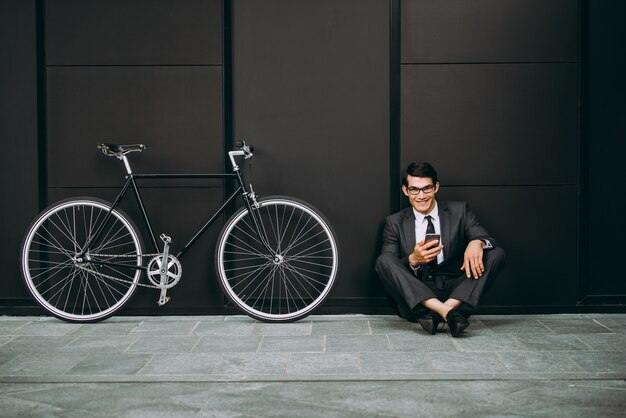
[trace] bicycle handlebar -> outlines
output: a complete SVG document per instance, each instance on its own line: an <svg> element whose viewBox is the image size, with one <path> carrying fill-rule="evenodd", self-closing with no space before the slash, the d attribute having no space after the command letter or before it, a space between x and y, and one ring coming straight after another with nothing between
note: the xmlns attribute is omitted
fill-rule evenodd
<svg viewBox="0 0 626 418"><path fill-rule="evenodd" d="M251 146L245 143L245 141L236 141L235 146L242 149L242 150L245 154L245 159L251 158L253 155L254 148Z"/></svg>
<svg viewBox="0 0 626 418"><path fill-rule="evenodd" d="M238 141L234 144L241 150L236 150L228 152L233 168L235 171L239 169L235 161L235 157L242 156L246 159L252 158L253 154L253 147L246 144L245 141Z"/></svg>

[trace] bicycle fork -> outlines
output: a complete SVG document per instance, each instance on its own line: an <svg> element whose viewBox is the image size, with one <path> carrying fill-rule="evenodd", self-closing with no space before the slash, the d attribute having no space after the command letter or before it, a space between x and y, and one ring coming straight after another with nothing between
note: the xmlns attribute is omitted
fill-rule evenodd
<svg viewBox="0 0 626 418"><path fill-rule="evenodd" d="M257 214L256 211L260 209L260 205L257 200L257 196L253 188L252 184L250 184L250 192L244 192L243 195L258 236L262 244L272 257L274 263L278 264L282 263L283 259L282 255L278 254L274 249L272 249L267 240L265 228Z"/></svg>

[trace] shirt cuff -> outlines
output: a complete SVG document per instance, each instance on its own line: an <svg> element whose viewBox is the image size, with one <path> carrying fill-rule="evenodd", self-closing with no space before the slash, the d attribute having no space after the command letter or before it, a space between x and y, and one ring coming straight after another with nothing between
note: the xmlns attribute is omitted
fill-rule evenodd
<svg viewBox="0 0 626 418"><path fill-rule="evenodd" d="M416 274L417 276L417 272L419 271L422 266L423 265L417 265L419 266L415 267L409 265L409 266L412 270L415 276Z"/></svg>
<svg viewBox="0 0 626 418"><path fill-rule="evenodd" d="M489 240L485 239L480 240L485 244L483 248L484 249L490 249L494 248L492 244Z"/></svg>

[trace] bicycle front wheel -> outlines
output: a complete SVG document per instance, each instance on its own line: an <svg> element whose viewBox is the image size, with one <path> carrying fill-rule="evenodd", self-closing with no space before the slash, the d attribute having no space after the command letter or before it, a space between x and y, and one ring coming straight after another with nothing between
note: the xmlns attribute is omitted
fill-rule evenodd
<svg viewBox="0 0 626 418"><path fill-rule="evenodd" d="M252 215L244 206L228 220L221 233L216 254L216 266L221 286L230 301L240 310L251 317L267 322L286 322L298 320L312 313L329 295L335 283L338 271L338 247L331 226L318 211L305 202L289 197L272 197L259 200L259 206Z"/></svg>
<svg viewBox="0 0 626 418"><path fill-rule="evenodd" d="M31 225L24 239L21 256L23 277L27 288L38 304L54 316L70 322L94 322L107 318L129 301L136 289L141 274L142 248L140 237L135 226L127 216L117 209L112 211L110 203L92 198L75 198L62 201L45 209ZM102 231L95 237L98 230Z"/></svg>

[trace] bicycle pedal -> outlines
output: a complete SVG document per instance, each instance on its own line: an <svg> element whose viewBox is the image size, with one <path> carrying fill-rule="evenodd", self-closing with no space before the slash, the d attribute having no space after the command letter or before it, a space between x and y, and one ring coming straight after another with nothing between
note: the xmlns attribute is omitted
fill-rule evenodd
<svg viewBox="0 0 626 418"><path fill-rule="evenodd" d="M162 306L169 302L172 299L169 297L162 293L157 303L158 303L159 306ZM165 290L164 288L163 290Z"/></svg>

